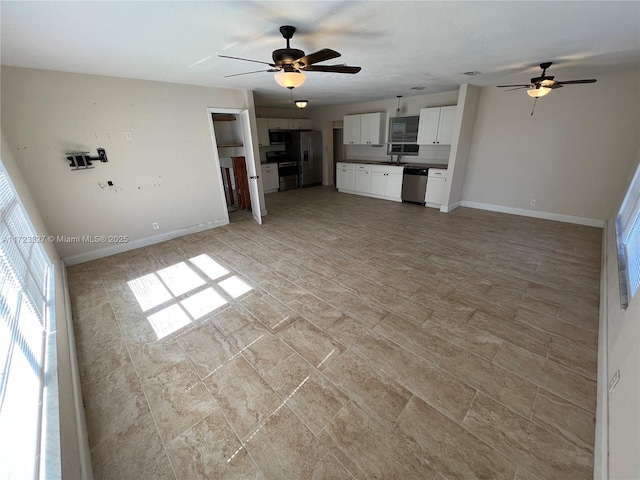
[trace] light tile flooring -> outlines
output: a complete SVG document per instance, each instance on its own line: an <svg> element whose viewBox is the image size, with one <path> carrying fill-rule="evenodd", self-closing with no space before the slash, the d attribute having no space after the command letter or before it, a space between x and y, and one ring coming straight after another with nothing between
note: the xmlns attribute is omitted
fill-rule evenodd
<svg viewBox="0 0 640 480"><path fill-rule="evenodd" d="M222 227L69 268L69 280L88 431L95 478L130 479L306 479L591 479L593 458L601 229L462 208L446 215L429 208L337 193L326 186L267 195L268 213L262 227L247 219Z"/></svg>

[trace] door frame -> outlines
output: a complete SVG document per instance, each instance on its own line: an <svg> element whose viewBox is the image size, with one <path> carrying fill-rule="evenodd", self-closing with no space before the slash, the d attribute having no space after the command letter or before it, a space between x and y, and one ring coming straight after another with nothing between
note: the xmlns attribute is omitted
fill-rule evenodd
<svg viewBox="0 0 640 480"><path fill-rule="evenodd" d="M227 202L220 172L220 161L212 114L218 113L238 115L241 122L244 152L247 169L247 174L251 200L252 214L256 222L261 226L262 223L258 182L258 175L256 167L250 123L250 115L248 109L240 109L207 107L207 113L213 145L215 166L218 173L217 177L222 204L226 206ZM228 224L229 222L229 214L225 207L225 213Z"/></svg>

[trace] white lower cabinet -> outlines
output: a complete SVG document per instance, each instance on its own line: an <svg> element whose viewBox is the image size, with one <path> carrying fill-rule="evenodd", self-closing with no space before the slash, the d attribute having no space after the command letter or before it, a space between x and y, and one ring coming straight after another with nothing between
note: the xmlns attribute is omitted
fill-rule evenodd
<svg viewBox="0 0 640 480"><path fill-rule="evenodd" d="M354 187L354 168L353 164L338 162L336 168L337 168L336 175L336 188L339 190L349 191L353 191Z"/></svg>
<svg viewBox="0 0 640 480"><path fill-rule="evenodd" d="M279 187L278 167L277 163L270 163L268 164L263 164L261 167L262 177L262 181L264 193L269 193L278 191Z"/></svg>
<svg viewBox="0 0 640 480"><path fill-rule="evenodd" d="M375 167L372 167L371 171L370 184L370 188L369 193L380 195L384 195L386 187L386 178L387 174L385 171L381 171Z"/></svg>
<svg viewBox="0 0 640 480"><path fill-rule="evenodd" d="M428 177L425 200L425 206L438 208L442 205L446 184L446 179L447 169L435 169L431 168L428 173Z"/></svg>
<svg viewBox="0 0 640 480"><path fill-rule="evenodd" d="M403 167L399 166L371 165L371 181L369 193L376 195L397 199L401 198L402 183Z"/></svg>
<svg viewBox="0 0 640 480"><path fill-rule="evenodd" d="M385 193L386 196L391 197L401 202L402 185L403 181L403 167L390 167L397 170L394 172L389 172L387 178Z"/></svg>
<svg viewBox="0 0 640 480"><path fill-rule="evenodd" d="M403 166L395 166L355 163L341 163L337 163L336 187L341 191L397 201L401 201L403 170Z"/></svg>
<svg viewBox="0 0 640 480"><path fill-rule="evenodd" d="M354 164L354 191L361 193L368 193L370 188L370 173L371 165L365 164Z"/></svg>

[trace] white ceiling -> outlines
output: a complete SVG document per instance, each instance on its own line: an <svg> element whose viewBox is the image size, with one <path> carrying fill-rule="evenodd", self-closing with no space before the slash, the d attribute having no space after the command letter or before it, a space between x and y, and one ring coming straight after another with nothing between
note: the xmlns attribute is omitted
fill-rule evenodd
<svg viewBox="0 0 640 480"><path fill-rule="evenodd" d="M270 62L272 50L286 46L278 27L288 24L298 28L290 46L309 53L326 47L342 52L342 57L323 64L344 63L363 67L357 75L308 72L306 83L294 92L296 98L308 98L311 106L351 103L454 90L463 82L484 86L502 83L524 83L541 72L537 65L544 61L558 62L547 72L560 80L595 78L607 69L617 69L640 64L640 2L584 1L554 2L528 1L483 2L391 1L165 1L99 1L69 2L1 1L1 62L6 65L189 84L254 90L257 106L289 106L290 93L275 83L270 72L229 78L224 75L261 69L261 64L217 58L223 54ZM469 78L462 73L476 70L483 74ZM419 92L410 88L415 86L427 87Z"/></svg>

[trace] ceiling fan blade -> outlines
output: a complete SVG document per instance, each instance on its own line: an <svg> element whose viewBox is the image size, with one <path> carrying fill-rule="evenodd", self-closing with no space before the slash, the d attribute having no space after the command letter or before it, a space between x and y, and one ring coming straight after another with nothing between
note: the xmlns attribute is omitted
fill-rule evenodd
<svg viewBox="0 0 640 480"><path fill-rule="evenodd" d="M246 72L236 74L226 75L223 77L225 78L238 76L256 73L269 72L276 72L280 71L280 69L274 68L275 69L262 70Z"/></svg>
<svg viewBox="0 0 640 480"><path fill-rule="evenodd" d="M325 72L340 73L355 74L361 71L361 67L348 66L344 65L328 65L324 66L318 65L313 65L304 69L304 71L314 71Z"/></svg>
<svg viewBox="0 0 640 480"><path fill-rule="evenodd" d="M521 86L513 88L511 88L507 90L504 91L506 92L521 89L528 88L532 88L532 87L528 85L526 86Z"/></svg>
<svg viewBox="0 0 640 480"><path fill-rule="evenodd" d="M248 59L237 57L222 55L218 55L219 57L245 61L264 64L268 65L272 67L274 67L277 65L270 63L256 60Z"/></svg>
<svg viewBox="0 0 640 480"><path fill-rule="evenodd" d="M528 84L515 84L513 85L498 85L497 88L514 87L529 87L532 85Z"/></svg>
<svg viewBox="0 0 640 480"><path fill-rule="evenodd" d="M340 57L341 55L340 53L331 49L326 48L316 52L306 55L293 62L303 64L307 67L320 62Z"/></svg>
<svg viewBox="0 0 640 480"><path fill-rule="evenodd" d="M556 82L563 85L572 84L583 84L594 83L598 80L594 79L584 79L582 80L578 80L560 81Z"/></svg>

